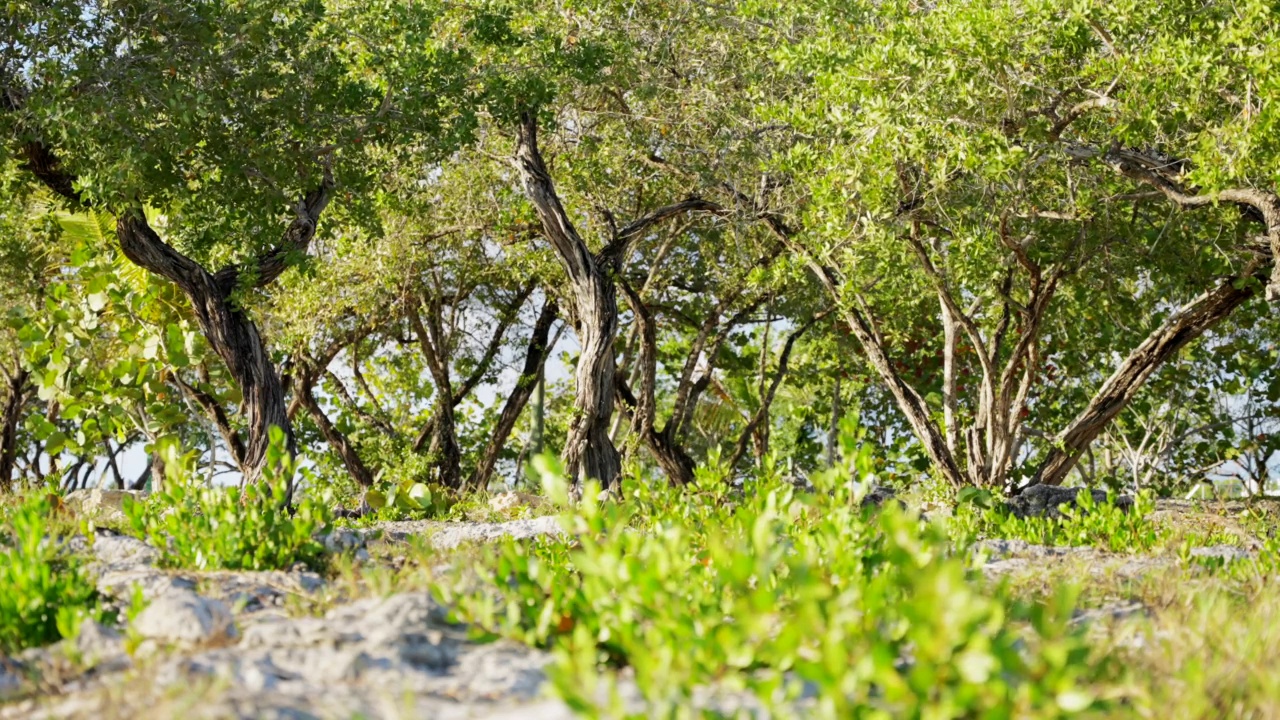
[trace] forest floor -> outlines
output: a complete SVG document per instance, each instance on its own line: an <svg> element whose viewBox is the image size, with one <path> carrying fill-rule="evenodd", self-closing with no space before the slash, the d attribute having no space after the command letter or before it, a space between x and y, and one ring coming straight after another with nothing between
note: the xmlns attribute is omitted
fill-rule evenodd
<svg viewBox="0 0 1280 720"><path fill-rule="evenodd" d="M346 552L322 574L301 567L273 572L200 572L159 569L156 550L135 538L104 530L75 544L94 558L91 567L100 591L120 603L122 619L134 594L142 595L141 610L114 628L86 622L75 637L0 662L0 718L504 718L532 720L576 717L571 705L556 697L548 677L555 655L510 639L481 638L456 621L433 593L438 578L481 565L504 537L565 542L558 518L546 515L502 522L389 522L333 537L330 545ZM1095 545L1045 545L1018 539L984 539L972 544L972 584L1006 588L1019 598L1042 601L1069 585L1078 588L1071 623L1085 631L1098 656L1118 661L1128 670L1120 690L1146 699L1112 708L1107 715L1179 717L1280 717L1280 592L1264 555L1280 509L1274 504L1159 502L1146 519L1179 540L1140 552ZM708 690L693 701L693 715L768 717L747 690ZM623 669L617 688L629 713L647 714L644 699ZM800 716L817 689L795 698Z"/></svg>

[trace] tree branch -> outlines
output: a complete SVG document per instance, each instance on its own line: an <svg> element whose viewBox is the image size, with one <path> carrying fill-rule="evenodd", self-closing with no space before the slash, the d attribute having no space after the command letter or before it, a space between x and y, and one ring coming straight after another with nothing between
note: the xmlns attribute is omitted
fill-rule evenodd
<svg viewBox="0 0 1280 720"><path fill-rule="evenodd" d="M819 321L831 312L829 309L815 315L803 325L789 334L780 355L774 377L756 412L741 434L727 466L734 469L745 454L748 443L765 417L787 372L790 355L796 341Z"/></svg>

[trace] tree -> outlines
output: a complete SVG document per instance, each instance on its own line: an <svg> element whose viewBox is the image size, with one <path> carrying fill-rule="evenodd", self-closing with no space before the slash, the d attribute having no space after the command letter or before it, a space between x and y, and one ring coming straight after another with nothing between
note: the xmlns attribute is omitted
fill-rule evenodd
<svg viewBox="0 0 1280 720"><path fill-rule="evenodd" d="M953 486L973 484L1014 489L1028 482L1060 483L1092 442L1162 364L1261 291L1273 273L1280 202L1270 189L1276 139L1254 123L1259 108L1221 102L1222 91L1239 100L1277 81L1271 69L1248 59L1277 32L1264 8L1237 14L1223 7L1191 16L1178 5L1066 9L1055 3L1002 4L976 1L934 12L912 3L853 4L826 18L810 17L801 7L790 18L811 30L789 45L786 55L817 78L782 114L806 139L787 149L778 166L799 180L790 203L759 212L821 281L941 476ZM1128 351L1078 411L1068 412L1049 372L1063 348L1044 345L1083 317L1091 320L1094 335ZM926 322L934 326L944 363L936 390L916 388L906 379L894 340ZM1236 70L1207 77L1178 71L1189 63ZM1092 313L1099 304L1128 308L1120 317ZM1211 241L1222 233L1232 239L1224 253ZM936 309L932 322L921 300L931 295ZM1061 424L1045 441L1034 428ZM1165 202L1187 212L1170 217ZM868 29L850 39L850 26Z"/></svg>
<svg viewBox="0 0 1280 720"><path fill-rule="evenodd" d="M8 6L0 49L0 122L7 151L38 181L71 207L114 212L120 249L131 262L174 283L189 300L202 332L240 390L246 430L239 468L252 479L265 463L269 427L280 426L295 447L280 377L258 327L245 308L250 293L268 287L312 245L322 215L338 193L340 180L349 194L374 177L378 159L412 150L421 161L437 158L465 140L473 122L463 95L462 55L437 45L430 32L440 15L434 6L391 3L379 8L311 3L214 3L188 8L142 0L88 8L77 2L20 3ZM162 212L158 226L144 211L147 206ZM349 32L358 32L359 42L347 42Z"/></svg>

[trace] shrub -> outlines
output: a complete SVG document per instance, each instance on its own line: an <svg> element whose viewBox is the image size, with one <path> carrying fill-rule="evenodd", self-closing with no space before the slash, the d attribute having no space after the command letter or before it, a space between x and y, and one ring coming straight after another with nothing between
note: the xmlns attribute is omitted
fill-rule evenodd
<svg viewBox="0 0 1280 720"><path fill-rule="evenodd" d="M286 569L300 562L318 570L324 564L325 548L315 535L334 524L328 505L307 497L290 509L286 492L286 474L292 471L290 457L283 449L283 435L273 428L272 443L263 480L242 489L204 486L194 481L182 456L166 462L166 468L171 470L164 489L141 503L126 497L124 509L131 531L160 550L162 566L196 569L261 570Z"/></svg>
<svg viewBox="0 0 1280 720"><path fill-rule="evenodd" d="M536 543L508 541L481 574L489 573L500 590L478 588L463 575L437 583L437 592L458 606L460 618L488 631L551 648L557 660L550 670L557 691L578 711L598 715L597 699L609 695L619 667L628 666L654 717L693 715L691 700L709 690L747 690L773 716L795 715L794 698L804 683L817 692L805 715L824 717L992 717L1053 716L1106 708L1108 699L1095 689L1113 668L1087 662L1090 652L1081 632L1068 624L1074 597L1069 588L1042 605L1017 602L1002 585L984 589L943 529L893 505L878 511L859 507L858 486L845 471L817 477L818 494L804 494L782 482L759 482L738 496L712 489L687 495L632 482L626 502L598 504L594 488L564 521L574 540ZM628 711L617 704L604 714L615 717ZM543 477L550 487L563 479Z"/></svg>
<svg viewBox="0 0 1280 720"><path fill-rule="evenodd" d="M75 635L81 622L88 617L103 623L110 619L99 606L99 596L93 583L84 572L81 559L67 551L63 543L50 532L49 518L54 508L45 496L32 496L22 503L10 508L0 530L0 652L8 654L30 647L42 646Z"/></svg>
<svg viewBox="0 0 1280 720"><path fill-rule="evenodd" d="M1094 546L1114 552L1145 552L1165 543L1170 533L1147 518L1154 509L1154 496L1148 492L1140 493L1135 499L1133 506L1126 510L1114 504L1114 497L1103 503L1096 503L1090 492L1079 492L1076 507L1064 506L1060 508L1062 517L1016 517L981 493L962 494L960 504L952 522L953 532L957 537L1015 539L1042 545L1067 546Z"/></svg>

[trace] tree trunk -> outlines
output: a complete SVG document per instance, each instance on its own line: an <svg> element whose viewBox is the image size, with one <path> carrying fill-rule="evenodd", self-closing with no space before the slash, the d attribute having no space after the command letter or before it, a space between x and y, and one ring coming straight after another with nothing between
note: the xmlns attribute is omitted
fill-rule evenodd
<svg viewBox="0 0 1280 720"><path fill-rule="evenodd" d="M152 473L155 462L157 458L149 455L147 463L140 475L129 485L128 489L135 492L142 491L146 486L148 479L152 477Z"/></svg>
<svg viewBox="0 0 1280 720"><path fill-rule="evenodd" d="M616 287L593 256L564 211L537 145L537 123L534 113L526 113L520 125L515 162L526 192L538 215L547 238L559 258L571 285L575 316L575 326L581 350L575 374L576 388L573 417L563 453L565 466L577 490L586 479L598 480L607 488L617 487L621 477L621 460L609 434L616 369L613 344L618 328Z"/></svg>
<svg viewBox="0 0 1280 720"><path fill-rule="evenodd" d="M431 425L433 432L430 452L435 455L439 482L447 488L461 488L461 455L457 439L454 409L455 400L442 330L439 321L440 307L432 300L428 298L427 307L429 314L425 325L414 301L407 302L406 311L417 337L435 386L436 398Z"/></svg>
<svg viewBox="0 0 1280 720"><path fill-rule="evenodd" d="M889 390L923 447L933 466L952 487L961 488L968 484L947 444L943 434L933 420L923 399L916 390L909 385L893 367L884 343L868 317L857 305L845 303L833 270L825 267L806 252L807 260L812 272L823 285L834 302L841 307L847 326L858 341L871 365Z"/></svg>
<svg viewBox="0 0 1280 720"><path fill-rule="evenodd" d="M1121 412L1141 388L1150 375L1188 344L1198 338L1266 286L1267 274L1254 275L1255 267L1240 276L1226 280L1176 311L1127 357L1093 397L1086 408L1054 438L1053 448L1038 468L1031 484L1060 485L1090 444L1112 419Z"/></svg>
<svg viewBox="0 0 1280 720"><path fill-rule="evenodd" d="M563 452L566 469L577 485L588 479L598 480L607 488L615 488L621 479L621 460L608 431L613 412L613 391L616 373L613 344L618 328L618 314L615 284L595 267L589 276L575 288L579 340L581 348L575 373L575 413Z"/></svg>
<svg viewBox="0 0 1280 720"><path fill-rule="evenodd" d="M0 419L0 491L8 492L13 489L15 479L14 475L17 453L17 430L22 418L22 411L28 390L29 372L20 367L8 379L7 398Z"/></svg>
<svg viewBox="0 0 1280 720"><path fill-rule="evenodd" d="M240 468L249 483L260 479L266 461L271 427L279 427L285 434L288 453L296 455L296 442L286 410L283 384L254 322L232 300L232 293L247 275L253 288L262 288L273 282L286 270L290 256L307 250L315 234L319 218L332 198L335 182L326 167L322 182L293 207L294 217L277 246L253 259L247 267L234 264L211 273L166 243L150 226L141 207L126 210L117 218L117 233L122 252L134 264L174 282L188 298L206 340L222 360L241 392L248 435ZM62 170L60 161L49 146L35 140L22 146L26 168L52 191L83 208L88 204L74 189L76 179ZM292 498L292 477L287 478L286 497Z"/></svg>
<svg viewBox="0 0 1280 720"><path fill-rule="evenodd" d="M496 462L519 418L535 390L541 391L541 380L546 357L550 349L549 344L550 331L559 313L559 308L555 301L549 299L544 305L534 327L530 340L523 368L515 387L505 404L487 445L476 468L467 483L468 487L482 490L487 487ZM535 426L535 435L540 436L541 428Z"/></svg>
<svg viewBox="0 0 1280 720"><path fill-rule="evenodd" d="M537 386L534 400L532 441L531 443L533 452L539 454L543 452L544 446L545 418L545 360L537 379Z"/></svg>
<svg viewBox="0 0 1280 720"><path fill-rule="evenodd" d="M328 444L339 457L351 477L363 488L370 488L374 482L374 475L360 457L345 435L337 429L320 406L314 395L314 379L311 372L299 370L294 379L294 392L315 423Z"/></svg>
<svg viewBox="0 0 1280 720"><path fill-rule="evenodd" d="M614 231L613 236L597 256L592 254L564 210L537 144L537 114L526 110L519 125L514 163L527 195L539 218L544 234L554 250L569 280L574 305L575 325L581 348L576 374L575 413L563 453L565 465L578 490L587 478L598 480L607 488L615 488L621 479L621 460L610 434L617 371L613 345L619 324L616 287L613 278L618 273L632 244L661 222L693 212L723 214L722 207L694 196L659 208Z"/></svg>
<svg viewBox="0 0 1280 720"><path fill-rule="evenodd" d="M283 385L256 325L231 299L238 272L222 278L208 272L164 243L146 222L139 209L121 215L116 226L123 253L134 263L174 281L189 299L200 327L210 346L223 362L240 390L247 434L239 465L248 482L258 482L263 471L270 441L270 428L274 426L284 431L288 452L296 455L296 441L286 411Z"/></svg>

